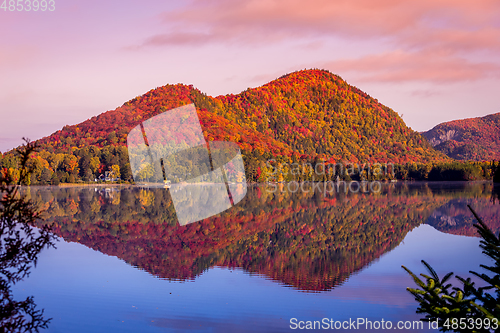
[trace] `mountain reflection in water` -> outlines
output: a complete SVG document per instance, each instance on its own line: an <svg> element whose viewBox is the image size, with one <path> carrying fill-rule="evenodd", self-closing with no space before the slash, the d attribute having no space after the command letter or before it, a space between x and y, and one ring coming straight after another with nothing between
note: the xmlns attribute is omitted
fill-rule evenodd
<svg viewBox="0 0 500 333"><path fill-rule="evenodd" d="M473 236L472 220L463 207L469 202L488 221L499 222L500 205L491 206L491 183L455 183L453 192L446 189L450 186L426 185L384 184L381 193L334 194L329 196L306 187L310 191L291 193L282 183L274 194L267 185L249 185L246 197L233 208L217 216L184 226L178 225L169 192L164 189L148 189L137 187L44 187L28 189L28 196L45 211L45 223L51 225L53 232L67 241L78 242L103 253L117 257L160 278L172 280L190 280L214 266L233 268L239 267L248 272L262 275L301 291L316 292L330 290L344 282L349 276L365 267L385 253L395 248L412 229L427 221L438 230ZM499 223L490 225L496 233L500 228Z"/></svg>

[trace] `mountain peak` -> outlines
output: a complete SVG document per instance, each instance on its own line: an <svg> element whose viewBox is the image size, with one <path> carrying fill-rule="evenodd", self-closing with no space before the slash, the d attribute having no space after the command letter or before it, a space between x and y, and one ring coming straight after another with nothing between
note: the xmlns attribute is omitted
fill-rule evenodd
<svg viewBox="0 0 500 333"><path fill-rule="evenodd" d="M131 129L146 120L167 110L192 103L196 106L206 140L224 140L238 143L244 154L269 158L277 156L312 159L317 158L334 161L403 163L411 161L421 162L446 160L445 156L435 151L421 135L407 127L398 114L359 89L348 84L339 76L321 69L309 69L290 73L259 87L248 89L236 95L232 94L214 97L208 96L191 85L179 84L158 87L130 100L117 109L103 113L77 125L68 126L40 141L47 150L65 152L88 146L122 146L126 144L126 136Z"/></svg>
<svg viewBox="0 0 500 333"><path fill-rule="evenodd" d="M427 138L433 147L438 150L453 158L461 160L476 160L480 161L485 160L500 160L500 121L500 113L494 113L486 116L456 120L439 124L430 130L422 133L423 136Z"/></svg>

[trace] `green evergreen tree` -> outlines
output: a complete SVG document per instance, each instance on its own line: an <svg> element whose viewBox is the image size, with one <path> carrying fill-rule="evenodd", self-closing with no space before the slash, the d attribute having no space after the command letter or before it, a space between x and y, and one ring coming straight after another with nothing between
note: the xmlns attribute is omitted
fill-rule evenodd
<svg viewBox="0 0 500 333"><path fill-rule="evenodd" d="M424 274L419 274L425 278L425 282L404 266L402 266L413 278L418 288L406 288L415 298L419 305L417 313L426 314L422 321L437 321L440 331L473 332L489 332L500 328L500 240L480 218L472 208L468 206L478 222L475 226L481 238L480 246L485 254L494 261L493 266L479 265L488 271L490 275L471 271L472 274L478 277L486 283L486 287L477 287L470 277L466 279L456 276L458 280L462 283L462 287L453 287L448 281L453 276L453 272L448 273L441 279L432 267L426 262L422 260L430 275ZM493 289L493 294L485 291Z"/></svg>
<svg viewBox="0 0 500 333"><path fill-rule="evenodd" d="M40 213L30 199L20 191L20 186L29 183L29 177L32 171L28 161L31 155L38 147L25 138L26 144L16 151L19 162L19 178L15 181L15 186L11 185L14 181L7 172L0 172L0 232L0 332L39 332L40 329L47 328L50 319L44 319L44 311L37 308L33 297L28 297L24 300L18 301L13 298L12 286L28 276L32 267L36 265L39 253L46 247L54 247L55 236L50 232L50 228L46 225L37 229L33 226L40 220Z"/></svg>

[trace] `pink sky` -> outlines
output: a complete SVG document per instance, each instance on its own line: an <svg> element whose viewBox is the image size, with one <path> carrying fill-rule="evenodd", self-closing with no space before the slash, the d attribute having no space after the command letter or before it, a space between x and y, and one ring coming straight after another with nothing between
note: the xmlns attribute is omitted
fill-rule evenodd
<svg viewBox="0 0 500 333"><path fill-rule="evenodd" d="M36 139L46 136L68 124L75 124L113 108L157 86L179 83L191 84L212 96L239 92L249 87L259 86L286 73L306 68L323 68L331 71L398 112L409 126L418 131L428 130L440 122L500 112L498 93L500 85L500 2L496 0L423 0L413 1L379 0L311 0L307 2L295 0L260 1L256 0L118 1L75 0L70 3L56 0L56 11L21 12L0 10L0 151L5 151L19 145L23 136Z"/></svg>

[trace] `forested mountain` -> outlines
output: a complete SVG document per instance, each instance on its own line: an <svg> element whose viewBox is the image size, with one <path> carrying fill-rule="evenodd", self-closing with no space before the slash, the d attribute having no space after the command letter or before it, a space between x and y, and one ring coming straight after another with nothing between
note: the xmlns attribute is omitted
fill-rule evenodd
<svg viewBox="0 0 500 333"><path fill-rule="evenodd" d="M497 113L482 117L464 119L441 123L430 130L422 133L434 147L436 149L455 159L462 160L490 161L500 159L500 113Z"/></svg>
<svg viewBox="0 0 500 333"><path fill-rule="evenodd" d="M70 182L93 179L106 170L121 170L121 178L126 180L131 177L126 146L126 136L132 128L155 115L176 107L192 103L196 106L203 130L207 140L224 140L238 143L243 152L248 180L258 180L265 161L272 158L285 162L298 161L363 162L379 163L435 162L448 160L446 156L434 150L420 134L407 127L398 114L360 90L348 84L338 76L323 70L303 70L286 75L260 87L245 90L239 94L211 97L188 85L168 85L154 89L127 102L113 111L109 111L76 125L67 126L53 134L40 140L42 151L36 158L34 181L39 183ZM8 156L0 161L4 168L15 168L15 162Z"/></svg>

